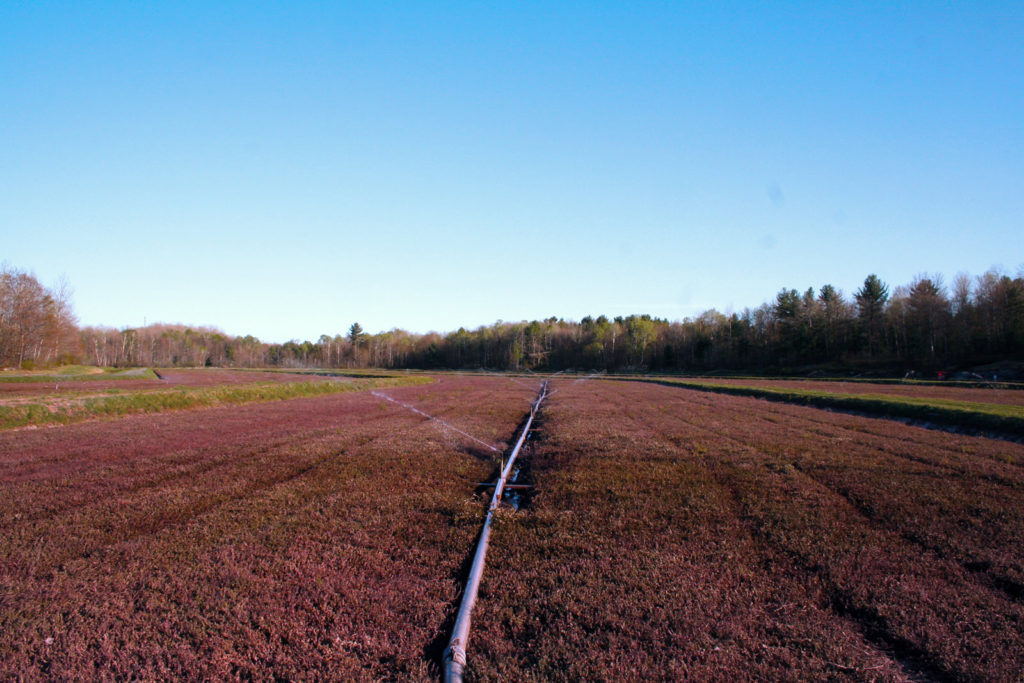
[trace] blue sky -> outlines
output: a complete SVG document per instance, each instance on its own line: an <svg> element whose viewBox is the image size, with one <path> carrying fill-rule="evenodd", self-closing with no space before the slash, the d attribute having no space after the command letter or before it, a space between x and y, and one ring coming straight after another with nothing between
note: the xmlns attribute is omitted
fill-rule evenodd
<svg viewBox="0 0 1024 683"><path fill-rule="evenodd" d="M713 307L725 311L757 306L782 289L834 284L849 294L873 271L892 285L908 283L917 273L980 273L997 264L1014 274L1024 259L1024 6L1018 3L735 4L717 8L681 3L256 3L0 2L0 261L33 271L46 284L66 275L81 322L120 327L158 321L210 325L275 342L343 332L355 320L368 329L450 330L506 320L646 313L677 320Z"/></svg>

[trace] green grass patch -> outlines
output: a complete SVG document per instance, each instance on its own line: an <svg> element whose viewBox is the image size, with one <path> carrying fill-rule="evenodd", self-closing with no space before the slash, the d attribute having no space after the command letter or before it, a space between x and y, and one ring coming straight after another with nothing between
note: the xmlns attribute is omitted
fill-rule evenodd
<svg viewBox="0 0 1024 683"><path fill-rule="evenodd" d="M111 417L142 413L148 413L319 396L380 388L431 383L433 379L423 376L408 377L368 378L339 382L318 381L308 382L229 385L211 387L184 387L166 391L154 391L127 393L57 402L53 404L42 402L0 406L0 429L49 424L64 424L102 417Z"/></svg>
<svg viewBox="0 0 1024 683"><path fill-rule="evenodd" d="M761 398L768 400L886 416L927 421L948 426L1024 435L1024 406L961 401L950 399L871 394L854 395L812 390L772 388L669 379L638 379L632 381L642 381L703 391Z"/></svg>
<svg viewBox="0 0 1024 683"><path fill-rule="evenodd" d="M713 383L718 380L742 381L746 380L765 381L818 382L837 382L884 385L925 386L963 388L978 388L1016 390L1024 390L1024 382L980 379L970 379L962 380L946 379L894 378L831 376L771 375L717 374L676 374L666 373L657 375L659 379L675 381L707 381ZM606 375L607 378L636 379L648 379L652 376L641 373L613 373Z"/></svg>
<svg viewBox="0 0 1024 683"><path fill-rule="evenodd" d="M420 371L399 370L384 370L376 368L354 368L350 369L342 368L230 368L231 372L268 373L353 378L389 378L406 377L412 374L424 374Z"/></svg>
<svg viewBox="0 0 1024 683"><path fill-rule="evenodd" d="M151 368L98 368L83 366L67 366L49 371L0 375L0 383L57 383L122 380L158 379Z"/></svg>

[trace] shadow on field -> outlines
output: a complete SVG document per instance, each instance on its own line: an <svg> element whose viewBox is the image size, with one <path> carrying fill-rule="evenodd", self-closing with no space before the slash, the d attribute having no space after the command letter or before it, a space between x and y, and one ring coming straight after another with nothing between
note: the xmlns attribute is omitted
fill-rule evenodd
<svg viewBox="0 0 1024 683"><path fill-rule="evenodd" d="M490 499L493 488L493 483L496 482L500 474L501 468L496 464L491 472L484 478L474 490L473 495L484 501L485 507Z"/></svg>
<svg viewBox="0 0 1024 683"><path fill-rule="evenodd" d="M850 620L861 632L866 640L874 644L898 662L904 671L913 680L944 681L954 681L959 680L957 676L934 660L927 650L893 632L886 620L876 609L856 606L850 593L833 587L828 605L837 616Z"/></svg>
<svg viewBox="0 0 1024 683"><path fill-rule="evenodd" d="M510 483L530 486L529 488L509 490L504 499L518 511L528 510L537 492L534 481L534 465L535 451L544 439L544 419L542 413L538 412L523 447L523 451L517 459L515 469L510 477Z"/></svg>
<svg viewBox="0 0 1024 683"><path fill-rule="evenodd" d="M1024 602L1024 584L1004 576L1001 576L992 572L992 563L988 561L971 561L962 563L963 567L970 572L981 576L984 582L994 588L1004 592L1009 598L1018 602Z"/></svg>
<svg viewBox="0 0 1024 683"><path fill-rule="evenodd" d="M294 374L303 374L316 376L339 377L343 377L361 379L361 378L380 379L391 379L402 375L395 373L391 374L379 373L369 373L351 372L328 370L319 371L313 370L304 370Z"/></svg>
<svg viewBox="0 0 1024 683"><path fill-rule="evenodd" d="M471 446L462 446L460 447L455 447L455 450L481 462L491 462L495 460L496 455L493 451L485 450L481 447ZM496 479L497 475L493 475L493 478Z"/></svg>

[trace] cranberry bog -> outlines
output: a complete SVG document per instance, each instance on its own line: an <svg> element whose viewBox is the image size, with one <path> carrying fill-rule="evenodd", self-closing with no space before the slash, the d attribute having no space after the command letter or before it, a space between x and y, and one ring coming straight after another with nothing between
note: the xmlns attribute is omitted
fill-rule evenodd
<svg viewBox="0 0 1024 683"><path fill-rule="evenodd" d="M338 375L320 375L309 373L247 370L229 370L214 368L187 368L161 369L137 368L117 373L95 373L76 375L39 374L20 376L0 376L0 401L15 398L25 398L43 395L50 396L71 396L104 392L117 393L176 388L188 388L260 383L279 383L337 379Z"/></svg>
<svg viewBox="0 0 1024 683"><path fill-rule="evenodd" d="M472 497L477 483L495 470L492 451L440 424L364 392L265 403L121 417L47 429L9 431L0 435L0 471L5 493L0 509L6 532L0 542L0 659L4 677L93 678L288 678L316 676L339 679L428 678L442 647L445 619L460 591L460 571L484 512ZM435 384L382 390L502 450L534 396L531 389L506 380L445 378Z"/></svg>
<svg viewBox="0 0 1024 683"><path fill-rule="evenodd" d="M548 405L531 461L536 492L528 508L504 516L481 592L470 664L479 680L570 679L736 680L751 679L1019 680L1024 673L1024 447L1004 441L958 435L818 409L635 382L562 382Z"/></svg>
<svg viewBox="0 0 1024 683"><path fill-rule="evenodd" d="M428 377L403 373L387 373L350 375L341 373L294 373L271 371L202 369L176 369L168 371L145 370L148 376L137 374L118 381L106 381L101 378L84 382L53 383L52 378L6 384L7 391L0 391L0 429L71 423L105 417L118 417L122 415L277 400L355 391L371 388L423 383L431 381Z"/></svg>
<svg viewBox="0 0 1024 683"><path fill-rule="evenodd" d="M989 388L954 386L936 386L932 383L907 384L800 380L719 379L659 377L638 380L648 381L712 392L761 398L767 400L801 404L836 410L890 417L932 426L940 425L952 430L1024 441L1024 386L1005 384Z"/></svg>
<svg viewBox="0 0 1024 683"><path fill-rule="evenodd" d="M1024 446L1008 441L947 433L885 420L659 384L555 377L535 424L518 481L535 487L496 515L468 647L469 680L654 679L1020 680L1024 669ZM361 391L96 419L54 427L0 431L0 520L0 677L31 678L436 680L490 493L486 487L534 401L539 382L527 377L441 375L428 384Z"/></svg>
<svg viewBox="0 0 1024 683"><path fill-rule="evenodd" d="M936 382L916 382L912 380L904 383L886 382L799 379L715 378L686 378L686 383L701 383L711 385L744 386L774 389L786 389L812 391L843 395L879 395L923 399L934 398L969 403L1024 406L1024 384L995 384L983 387L981 382L975 382L975 386L966 386L962 383L951 383L945 386Z"/></svg>

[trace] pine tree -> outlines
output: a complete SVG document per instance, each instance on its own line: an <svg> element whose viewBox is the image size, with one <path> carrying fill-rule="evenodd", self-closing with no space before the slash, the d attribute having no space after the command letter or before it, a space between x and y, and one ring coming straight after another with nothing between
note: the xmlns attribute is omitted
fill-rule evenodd
<svg viewBox="0 0 1024 683"><path fill-rule="evenodd" d="M865 327L868 344L868 356L872 356L878 329L881 325L884 306L889 297L888 286L884 283L874 274L870 274L865 280L863 285L855 294L859 315Z"/></svg>

